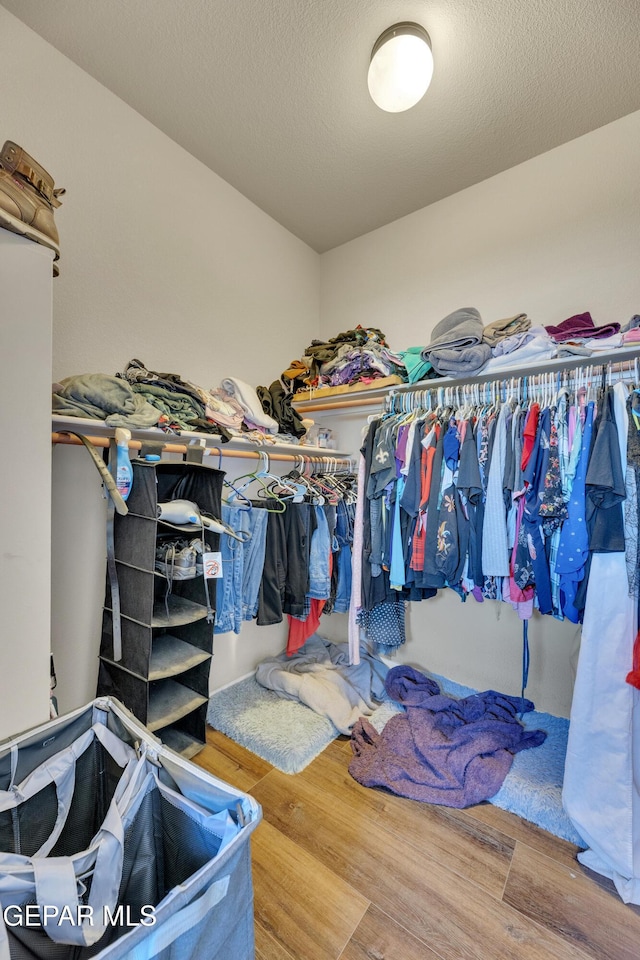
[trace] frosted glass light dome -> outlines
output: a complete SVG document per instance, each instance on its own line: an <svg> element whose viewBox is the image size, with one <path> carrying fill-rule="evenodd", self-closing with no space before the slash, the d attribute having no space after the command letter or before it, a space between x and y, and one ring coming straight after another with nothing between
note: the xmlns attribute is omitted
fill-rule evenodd
<svg viewBox="0 0 640 960"><path fill-rule="evenodd" d="M368 74L368 86L371 97L378 107L388 112L402 112L417 104L427 91L433 75L433 59L428 32L418 24L406 22L394 25L382 33L373 48Z"/></svg>

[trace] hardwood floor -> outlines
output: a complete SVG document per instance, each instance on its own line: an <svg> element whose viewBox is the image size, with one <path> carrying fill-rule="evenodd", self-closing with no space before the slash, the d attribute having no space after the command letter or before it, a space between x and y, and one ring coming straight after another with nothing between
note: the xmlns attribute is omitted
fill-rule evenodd
<svg viewBox="0 0 640 960"><path fill-rule="evenodd" d="M640 909L623 905L610 882L587 871L575 859L576 848L488 803L462 811L418 803L359 786L347 773L351 750L347 737L336 740L300 774L287 776L218 732L209 729L207 747L195 758L197 763L256 798L263 808L263 821L252 836L252 849L257 960L590 960L638 960L640 956Z"/></svg>

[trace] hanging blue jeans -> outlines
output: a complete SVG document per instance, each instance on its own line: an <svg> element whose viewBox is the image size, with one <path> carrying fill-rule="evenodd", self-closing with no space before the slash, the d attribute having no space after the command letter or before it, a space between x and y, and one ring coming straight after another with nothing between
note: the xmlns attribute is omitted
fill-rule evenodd
<svg viewBox="0 0 640 960"><path fill-rule="evenodd" d="M334 563L337 563L337 587L334 605L334 611L340 613L346 613L349 609L352 579L351 546L353 539L353 529L355 509L355 504L347 504L341 499L336 506L336 523L334 549Z"/></svg>
<svg viewBox="0 0 640 960"><path fill-rule="evenodd" d="M223 533L220 537L220 550L222 557L223 577L216 581L216 609L214 633L218 634L232 631L236 633L240 632L242 621L242 599L244 556L244 544ZM254 510L236 505L222 504L222 520L235 531L247 535L250 531L249 516Z"/></svg>
<svg viewBox="0 0 640 960"><path fill-rule="evenodd" d="M324 600L329 599L331 587L331 579L329 573L329 557L331 546L329 527L326 515L322 506L315 505L317 527L313 533L311 543L309 565L309 588L307 596L315 599Z"/></svg>
<svg viewBox="0 0 640 960"><path fill-rule="evenodd" d="M243 550L242 619L246 621L252 619L257 615L260 584L264 565L266 542L268 513L265 509L253 508L248 515L249 531L252 537L242 545Z"/></svg>

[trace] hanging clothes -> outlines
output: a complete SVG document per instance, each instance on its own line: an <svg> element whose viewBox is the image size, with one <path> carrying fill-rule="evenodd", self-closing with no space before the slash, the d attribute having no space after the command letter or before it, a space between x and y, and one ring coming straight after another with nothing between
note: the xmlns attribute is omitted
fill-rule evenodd
<svg viewBox="0 0 640 960"><path fill-rule="evenodd" d="M364 464L363 547L360 592L361 609L368 612L395 599L414 601L431 598L439 589L452 588L460 598L492 599L509 603L524 621L535 611L579 623L583 617L593 551L619 551L625 542L623 504L627 496L625 470L611 457L616 435L612 390L602 389L596 403L594 387L588 403L584 388L571 389L571 381L559 376L554 388L549 377L538 390L531 380L533 396L508 394L494 386L461 407L452 390L448 404L442 402L445 391L437 390L437 403L385 415L370 423L362 448Z"/></svg>
<svg viewBox="0 0 640 960"><path fill-rule="evenodd" d="M637 598L629 595L624 547L620 550L599 551L593 554L572 707L564 777L563 805L589 848L577 857L585 866L611 879L625 902L640 903L640 795L638 783L640 764L640 704L638 691L624 680L633 657L633 644L637 629ZM612 469L613 477L627 460L628 427L625 386L619 382L610 393L606 414L616 425L617 446L611 444L611 431L607 430L607 448L616 461Z"/></svg>
<svg viewBox="0 0 640 960"><path fill-rule="evenodd" d="M624 901L640 904L640 688L640 636L638 628L640 537L640 388L630 395L624 382L598 388L581 376L529 377L529 389L515 391L481 386L474 400L460 402L453 389L421 392L423 399L407 421L407 409L381 417L371 425L362 448L361 502L365 548L361 583L352 587L352 596L360 596L364 625L373 634L383 618L400 611L384 609L389 603L389 570L397 604L424 598L448 587L460 596L509 602L526 622L534 610L583 625L566 760L563 804L589 848L578 856L582 863L613 880ZM364 723L357 728L355 765L363 781L398 787L397 750ZM410 777L412 791L432 790L418 775ZM409 733L397 722L399 740L410 745Z"/></svg>

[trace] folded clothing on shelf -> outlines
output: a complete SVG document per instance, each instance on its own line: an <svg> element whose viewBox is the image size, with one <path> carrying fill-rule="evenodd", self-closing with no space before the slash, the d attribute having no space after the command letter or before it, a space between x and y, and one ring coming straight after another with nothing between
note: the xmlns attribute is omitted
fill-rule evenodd
<svg viewBox="0 0 640 960"><path fill-rule="evenodd" d="M427 378L430 374L433 376L433 367L430 361L424 358L423 353L425 348L421 346L414 346L398 353L406 367L408 382L415 383Z"/></svg>
<svg viewBox="0 0 640 960"><path fill-rule="evenodd" d="M620 332L620 323L609 323L596 327L590 313L585 312L571 317L556 326L546 326L547 333L557 342L582 338L605 338Z"/></svg>
<svg viewBox="0 0 640 960"><path fill-rule="evenodd" d="M506 338L525 333L531 326L531 321L524 312L508 318L491 322L484 327L483 340L491 346L494 347Z"/></svg>
<svg viewBox="0 0 640 960"><path fill-rule="evenodd" d="M302 419L292 405L292 393L285 388L280 380L274 380L269 387L261 386L256 387L256 393L262 404L263 410L267 415L272 417L278 423L279 431L295 440L305 436L306 428Z"/></svg>
<svg viewBox="0 0 640 960"><path fill-rule="evenodd" d="M251 428L259 428L276 435L280 429L278 423L264 412L256 390L244 381L233 377L226 377L221 382L222 389L236 399L243 411L245 423Z"/></svg>
<svg viewBox="0 0 640 960"><path fill-rule="evenodd" d="M557 355L557 346L549 337L535 336L509 354L498 355L494 354L484 368L483 373L506 370L511 367L536 364L541 361L551 359Z"/></svg>
<svg viewBox="0 0 640 960"><path fill-rule="evenodd" d="M444 347L429 351L428 358L436 372L442 376L446 376L458 378L473 375L481 371L491 356L491 348L487 343L480 342L475 344L462 347Z"/></svg>
<svg viewBox="0 0 640 960"><path fill-rule="evenodd" d="M448 315L437 324L432 332L429 345L423 348L423 357L428 361L430 352L437 349L460 349L480 344L483 338L484 329L482 320L477 308L465 307L457 310Z"/></svg>
<svg viewBox="0 0 640 960"><path fill-rule="evenodd" d="M99 373L69 376L53 386L52 409L54 414L64 417L78 417L102 420L109 426L146 429L157 425L162 413L144 398L134 392L131 385L122 379Z"/></svg>

